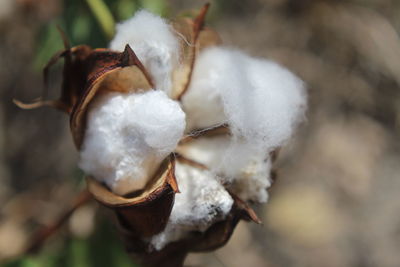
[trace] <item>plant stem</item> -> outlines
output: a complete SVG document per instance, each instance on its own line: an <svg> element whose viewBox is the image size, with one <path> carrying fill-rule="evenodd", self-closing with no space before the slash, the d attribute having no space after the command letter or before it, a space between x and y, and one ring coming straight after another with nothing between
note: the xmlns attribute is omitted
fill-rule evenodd
<svg viewBox="0 0 400 267"><path fill-rule="evenodd" d="M114 36L115 26L115 22L113 17L109 9L103 0L86 0L87 3L90 9L94 15L100 26L103 32L106 36L109 40L110 39Z"/></svg>

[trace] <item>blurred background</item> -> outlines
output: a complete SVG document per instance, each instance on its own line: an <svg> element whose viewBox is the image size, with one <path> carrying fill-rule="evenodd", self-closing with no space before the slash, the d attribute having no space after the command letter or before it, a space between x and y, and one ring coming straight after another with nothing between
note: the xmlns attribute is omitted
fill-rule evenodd
<svg viewBox="0 0 400 267"><path fill-rule="evenodd" d="M276 164L278 179L270 191L270 202L255 208L264 225L241 222L229 243L223 248L211 253L190 255L185 263L189 266L268 266L383 267L400 266L400 106L400 1L392 0L217 0L213 2L207 23L220 33L226 45L242 49L252 55L276 60L301 77L308 84L309 96L308 119L296 136L282 151ZM134 266L124 252L111 224L93 201L78 209L37 254L25 255L24 250L35 230L42 226L51 224L69 207L84 186L83 175L76 166L77 155L70 136L67 115L48 108L26 111L18 109L12 102L13 97L28 102L40 96L42 88L42 68L54 53L64 47L55 25L63 29L73 45L88 44L94 47L106 47L113 33L113 22L128 19L138 8L146 8L162 16L171 17L191 9L196 10L203 5L204 1L165 0L0 0L0 266L76 266L81 267ZM59 95L60 64L51 73L49 98Z"/></svg>

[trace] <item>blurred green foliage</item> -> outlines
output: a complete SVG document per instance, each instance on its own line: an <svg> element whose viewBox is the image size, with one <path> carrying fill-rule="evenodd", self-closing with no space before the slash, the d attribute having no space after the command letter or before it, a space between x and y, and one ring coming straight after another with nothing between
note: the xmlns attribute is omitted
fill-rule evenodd
<svg viewBox="0 0 400 267"><path fill-rule="evenodd" d="M40 71L53 54L63 48L62 40L56 26L59 25L69 39L72 46L82 44L86 44L94 48L101 47L107 47L110 38L112 38L116 22L125 20L132 16L138 9L144 8L152 12L166 17L168 11L165 0L88 0L84 1L74 0L64 0L62 12L59 17L50 22L41 29L38 37L36 57L34 61L34 68Z"/></svg>
<svg viewBox="0 0 400 267"><path fill-rule="evenodd" d="M46 247L38 255L30 256L25 256L3 265L3 267L108 267L112 266L125 267L129 267L136 266L129 257L118 238L113 225L106 221L100 222L94 234L87 239L81 239L68 237L60 243L52 247Z"/></svg>
<svg viewBox="0 0 400 267"><path fill-rule="evenodd" d="M106 39L110 39L113 37L115 29L115 22L113 17L108 7L103 1L104 0L86 0L86 2L91 10L99 25L102 30L103 34L108 38Z"/></svg>

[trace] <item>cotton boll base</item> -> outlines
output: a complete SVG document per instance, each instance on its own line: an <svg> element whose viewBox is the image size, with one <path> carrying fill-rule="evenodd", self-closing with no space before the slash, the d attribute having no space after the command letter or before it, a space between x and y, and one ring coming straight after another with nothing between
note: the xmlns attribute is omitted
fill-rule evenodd
<svg viewBox="0 0 400 267"><path fill-rule="evenodd" d="M214 174L206 170L199 169L191 166L182 164L177 162L175 172L180 191L181 193L175 195L175 203L170 216L167 226L162 232L151 238L150 242L156 250L159 250L169 243L189 236L192 231L202 232L206 231L211 225L218 221L225 219L232 207L233 203L233 199L221 184L217 180Z"/></svg>
<svg viewBox="0 0 400 267"><path fill-rule="evenodd" d="M164 92L151 90L147 92L126 94L108 93L97 97L90 106L87 119L87 126L83 145L80 154L80 161L79 165L84 171L100 181L105 183L116 193L122 195L143 188L155 172L163 159L174 150L181 137L185 128L185 115L177 102L169 99Z"/></svg>

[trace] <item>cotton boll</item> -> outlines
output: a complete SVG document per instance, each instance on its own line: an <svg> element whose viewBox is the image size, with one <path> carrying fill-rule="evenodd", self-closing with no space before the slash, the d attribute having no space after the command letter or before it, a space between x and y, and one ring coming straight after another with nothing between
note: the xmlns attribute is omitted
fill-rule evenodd
<svg viewBox="0 0 400 267"><path fill-rule="evenodd" d="M216 179L215 175L208 171L200 169L187 165L182 164L178 162L175 169L175 173L179 187L181 193L175 195L175 203L166 227L164 231L152 237L150 242L156 250L159 250L169 243L189 236L191 232L196 231L204 232L214 223L224 219L231 209L233 204L233 199L220 183Z"/></svg>
<svg viewBox="0 0 400 267"><path fill-rule="evenodd" d="M132 18L122 23L117 25L116 34L110 45L111 50L123 51L126 44L129 44L147 70L149 71L155 83L157 89L163 90L170 94L171 88L171 77L173 68L177 65L179 58L179 43L170 25L160 17L144 10L140 10Z"/></svg>
<svg viewBox="0 0 400 267"><path fill-rule="evenodd" d="M104 182L116 193L122 195L143 188L149 179L154 173L163 159L174 150L185 129L185 115L177 102L169 99L163 91L149 91L141 94L134 93L128 94L108 93L95 99L89 109L86 132L83 145L80 154L80 161L79 166L87 173L93 176L98 180Z"/></svg>

